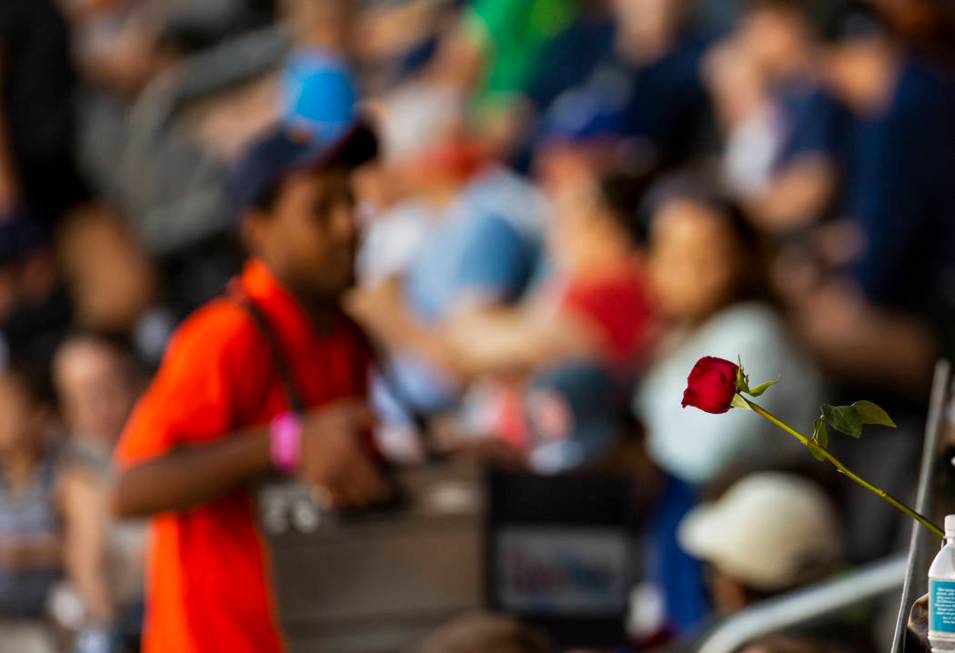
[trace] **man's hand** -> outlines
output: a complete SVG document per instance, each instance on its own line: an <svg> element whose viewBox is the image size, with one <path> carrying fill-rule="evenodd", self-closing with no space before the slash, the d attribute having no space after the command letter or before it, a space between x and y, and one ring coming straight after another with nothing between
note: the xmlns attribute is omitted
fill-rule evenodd
<svg viewBox="0 0 955 653"><path fill-rule="evenodd" d="M371 412L364 404L356 402L343 402L310 413L304 417L302 427L302 452L299 473L300 477L327 495L333 508L358 507L386 499L389 493L389 487L381 477L363 445L362 436L372 425L373 419Z"/></svg>

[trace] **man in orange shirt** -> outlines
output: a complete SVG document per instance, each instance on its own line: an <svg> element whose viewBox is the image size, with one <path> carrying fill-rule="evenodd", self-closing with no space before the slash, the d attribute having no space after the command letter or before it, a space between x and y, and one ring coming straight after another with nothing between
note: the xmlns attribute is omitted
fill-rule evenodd
<svg viewBox="0 0 955 653"><path fill-rule="evenodd" d="M115 453L119 473L111 501L118 516L152 516L144 649L148 653L272 653L284 649L274 613L264 546L254 520L254 486L275 469L320 487L335 506L359 506L384 498L388 490L361 441L368 427L364 400L370 355L361 333L339 308L340 298L352 282L357 239L348 171L375 154L375 136L360 124L332 125L320 141L278 129L253 145L238 168L232 185L242 216L241 233L253 257L228 294L200 309L181 326L171 342L158 375L132 415Z"/></svg>

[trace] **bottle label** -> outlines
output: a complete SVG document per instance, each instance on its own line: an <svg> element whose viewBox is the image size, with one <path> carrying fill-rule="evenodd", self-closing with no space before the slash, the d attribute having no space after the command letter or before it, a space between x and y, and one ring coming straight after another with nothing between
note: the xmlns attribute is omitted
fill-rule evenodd
<svg viewBox="0 0 955 653"><path fill-rule="evenodd" d="M930 617L929 630L940 633L955 633L955 581L930 580L930 603L929 607Z"/></svg>

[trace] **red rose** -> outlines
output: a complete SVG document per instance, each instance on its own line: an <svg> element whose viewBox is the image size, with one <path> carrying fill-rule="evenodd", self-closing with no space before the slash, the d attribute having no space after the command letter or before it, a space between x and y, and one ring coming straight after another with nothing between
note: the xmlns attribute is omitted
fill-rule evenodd
<svg viewBox="0 0 955 653"><path fill-rule="evenodd" d="M732 400L736 392L736 383L738 368L736 364L724 359L713 357L704 357L696 363L688 378L688 386L684 393L682 407L692 406L709 413L718 414L725 413L730 409Z"/></svg>

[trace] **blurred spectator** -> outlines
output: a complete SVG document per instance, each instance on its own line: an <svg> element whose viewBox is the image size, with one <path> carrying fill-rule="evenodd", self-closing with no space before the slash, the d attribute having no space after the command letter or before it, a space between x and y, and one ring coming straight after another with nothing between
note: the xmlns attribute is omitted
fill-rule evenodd
<svg viewBox="0 0 955 653"><path fill-rule="evenodd" d="M909 51L919 57L930 60L952 69L955 65L955 9L948 0L874 0L874 4L882 11Z"/></svg>
<svg viewBox="0 0 955 653"><path fill-rule="evenodd" d="M72 586L82 605L82 614L68 625L80 632L82 641L90 642L95 637L108 642L120 637L135 639L141 618L146 534L144 525L134 522L120 524L113 521L107 507L109 485L112 479L111 455L137 394L137 386L131 356L114 341L91 334L80 334L69 337L61 346L53 363L54 379L59 401L61 415L69 437L70 483L73 504L81 505L86 519L90 521L88 540L81 548L70 553L77 563Z"/></svg>
<svg viewBox="0 0 955 653"><path fill-rule="evenodd" d="M819 581L837 571L843 560L843 532L836 512L824 493L811 482L797 476L775 472L759 472L743 477L714 502L701 505L689 513L680 525L679 542L689 553L706 562L709 568L709 587L717 614L724 616L740 611L753 604ZM835 617L814 632L811 628L792 635L792 643L806 647L792 650L818 651L816 638L830 646L842 641L847 647L834 650L866 651L865 638ZM765 651L789 650L778 645ZM753 645L753 651L765 650Z"/></svg>
<svg viewBox="0 0 955 653"><path fill-rule="evenodd" d="M36 373L8 363L0 373L0 496L0 610L4 625L0 637L5 649L23 653L55 650L48 627L44 624L49 593L63 572L62 514L59 509L68 498L59 484L59 454L49 439L51 413L49 399Z"/></svg>
<svg viewBox="0 0 955 653"><path fill-rule="evenodd" d="M707 149L710 129L709 103L702 81L701 63L707 41L696 33L690 21L689 4L684 0L621 0L610 4L614 27L602 35L603 53L584 74L561 90L547 105L539 104L540 126L532 136L533 147L559 146L561 135L570 134L604 143L606 151L612 150L605 142L623 140L657 168L674 166Z"/></svg>
<svg viewBox="0 0 955 653"><path fill-rule="evenodd" d="M540 253L542 201L531 185L489 161L485 150L462 119L460 103L456 111L444 112L445 102L431 104L432 111L425 145L419 143L405 165L404 180L409 196L419 199L430 223L426 246L419 249L399 280L373 288L366 288L352 300L352 309L370 331L396 353L390 367L388 387L378 386L375 395L389 422L406 423L408 407L427 415L453 409L471 372L458 357L446 338L454 322L486 314L521 299L531 281ZM408 92L429 92L412 87Z"/></svg>
<svg viewBox="0 0 955 653"><path fill-rule="evenodd" d="M795 424L808 423L814 418L821 386L812 365L791 340L783 319L766 294L760 239L737 206L706 186L706 182L690 179L672 181L669 187L664 186L650 208L650 272L659 308L671 329L639 388L634 405L637 416L646 425L650 454L663 469L684 481L695 484L708 482L743 460L758 465L798 451L798 446L772 433L742 410L715 419L701 412L682 410L677 401L661 401L660 397L679 397L685 385L686 375L700 357L710 355L742 360L753 379L785 378L778 391L765 396L770 410Z"/></svg>
<svg viewBox="0 0 955 653"><path fill-rule="evenodd" d="M952 305L948 288L952 273L953 224L950 218L955 212L955 188L949 175L955 164L955 138L950 117L955 109L955 87L946 76L905 56L878 13L866 4L852 3L828 22L825 69L830 86L853 109L859 122L853 136L843 207L848 223L822 241L816 259L823 262L819 280L807 279L803 288L793 288L795 275L787 282L798 306L799 328L828 369L847 378L894 388L894 392L921 395L931 376L931 365L941 348L948 349ZM836 278L828 277L835 268Z"/></svg>
<svg viewBox="0 0 955 653"><path fill-rule="evenodd" d="M477 613L460 617L443 626L427 637L421 644L420 653L553 653L555 649L545 636L509 617Z"/></svg>
<svg viewBox="0 0 955 653"><path fill-rule="evenodd" d="M844 157L843 135L849 127L847 114L821 85L809 5L805 0L750 0L731 41L721 46L720 58L709 62L711 83L729 130L724 173L734 189L740 193L761 225L769 230L786 232L819 219L830 206Z"/></svg>
<svg viewBox="0 0 955 653"><path fill-rule="evenodd" d="M715 502L701 505L690 512L681 524L679 535L680 543L689 553L707 562L711 568L710 587L716 611L724 615L739 611L758 600L818 581L837 570L843 559L843 541L837 513L824 493L809 481L793 475L773 472L760 472L745 476L731 487Z"/></svg>
<svg viewBox="0 0 955 653"><path fill-rule="evenodd" d="M362 70L363 87L369 96L374 97L391 89L419 72L431 62L436 52L450 13L455 11L454 3L443 0L407 0L403 2L378 2L366 3L354 17L352 51L357 63Z"/></svg>
<svg viewBox="0 0 955 653"><path fill-rule="evenodd" d="M492 151L501 152L512 142L521 128L522 112L518 102L538 67L546 65L542 58L546 45L571 23L578 11L578 0L532 0L514 3L509 0L478 0L467 5L463 10L459 25L445 40L435 62L435 74L442 84L449 84L472 99L484 135Z"/></svg>
<svg viewBox="0 0 955 653"><path fill-rule="evenodd" d="M70 57L70 37L68 29L55 0L8 0L0 8L0 145L0 220L18 211L48 222L53 221L88 197L88 191L77 170L74 155L75 119L71 97L75 79Z"/></svg>
<svg viewBox="0 0 955 653"><path fill-rule="evenodd" d="M233 38L248 30L266 25L276 17L273 0L211 0L201 3L154 0L66 0L63 4L73 28L75 57L84 78L102 88L126 98L133 98L151 81L179 58L210 48L225 39Z"/></svg>
<svg viewBox="0 0 955 653"><path fill-rule="evenodd" d="M121 334L133 334L149 311L157 306L157 279L153 262L145 253L126 223L114 212L103 206L89 205L74 213L69 221L64 223L58 237L58 252L65 282L75 303L75 320L85 327L100 331ZM149 353L161 352L164 340Z"/></svg>
<svg viewBox="0 0 955 653"><path fill-rule="evenodd" d="M161 54L159 41L162 28L163 10L162 3L151 0L72 0L64 3L64 8L71 23L73 35L73 52L77 67L86 82L125 98L132 98L169 63L170 56Z"/></svg>
<svg viewBox="0 0 955 653"><path fill-rule="evenodd" d="M446 88L412 82L407 88L399 89L383 98L372 106L381 130L382 153L378 159L356 171L355 183L365 222L357 270L359 281L365 287L380 287L387 283L400 283L425 245L433 223L433 211L416 182L417 167L427 167L425 160L436 137L435 132L455 129L454 122L462 111L460 95Z"/></svg>
<svg viewBox="0 0 955 653"><path fill-rule="evenodd" d="M880 305L922 311L938 293L937 284L943 283L952 260L951 216L955 210L955 193L947 173L955 159L955 145L950 117L955 106L955 85L950 78L903 55L876 12L860 5L835 18L830 28L826 64L830 84L859 117L846 193L848 216L860 230L864 241L860 258L851 264L850 273L870 301Z"/></svg>
<svg viewBox="0 0 955 653"><path fill-rule="evenodd" d="M62 275L47 231L40 222L21 215L0 222L0 336L9 350L41 367L49 362L60 340L69 328L73 317L72 303L61 279Z"/></svg>
<svg viewBox="0 0 955 653"><path fill-rule="evenodd" d="M84 450L102 472L108 472L109 455L120 434L137 395L137 381L133 363L128 352L116 341L90 332L72 335L62 343L53 362L53 372L62 419L75 445Z"/></svg>
<svg viewBox="0 0 955 653"><path fill-rule="evenodd" d="M353 2L349 0L278 0L278 4L292 34L292 39L296 49L301 52L318 51L346 56L350 52L353 20L355 11Z"/></svg>
<svg viewBox="0 0 955 653"><path fill-rule="evenodd" d="M639 136L634 138L622 120L623 112L605 112L601 106L584 99L581 106L571 109L566 113L560 111L542 116L529 147L534 146L530 163L530 174L551 202L566 194L573 187L588 187L597 185L603 176L615 174L632 174L638 176L648 170L654 169L656 158L654 147ZM572 98L577 91L571 90L561 95L571 106L578 101Z"/></svg>
<svg viewBox="0 0 955 653"><path fill-rule="evenodd" d="M655 153L654 164L658 167L672 167L685 162L690 156L706 151L710 125L709 104L702 81L701 63L707 42L691 22L691 3L686 0L613 0L612 5L618 27L615 37L615 48L618 58L634 70L631 85L621 88L629 135L647 140Z"/></svg>
<svg viewBox="0 0 955 653"><path fill-rule="evenodd" d="M459 357L469 369L486 372L516 370L529 371L576 359L593 360L623 380L633 378L635 368L643 362L652 328L643 249L645 238L637 210L649 183L648 176L608 175L592 186L569 188L560 198L548 227L551 278L542 282L519 308L456 321L450 337Z"/></svg>
<svg viewBox="0 0 955 653"><path fill-rule="evenodd" d="M547 64L539 66L534 70L522 97L530 106L535 114L540 114L563 92L581 83L613 49L614 25L609 3L597 0L579 2L579 14L564 30L546 44L540 59Z"/></svg>

